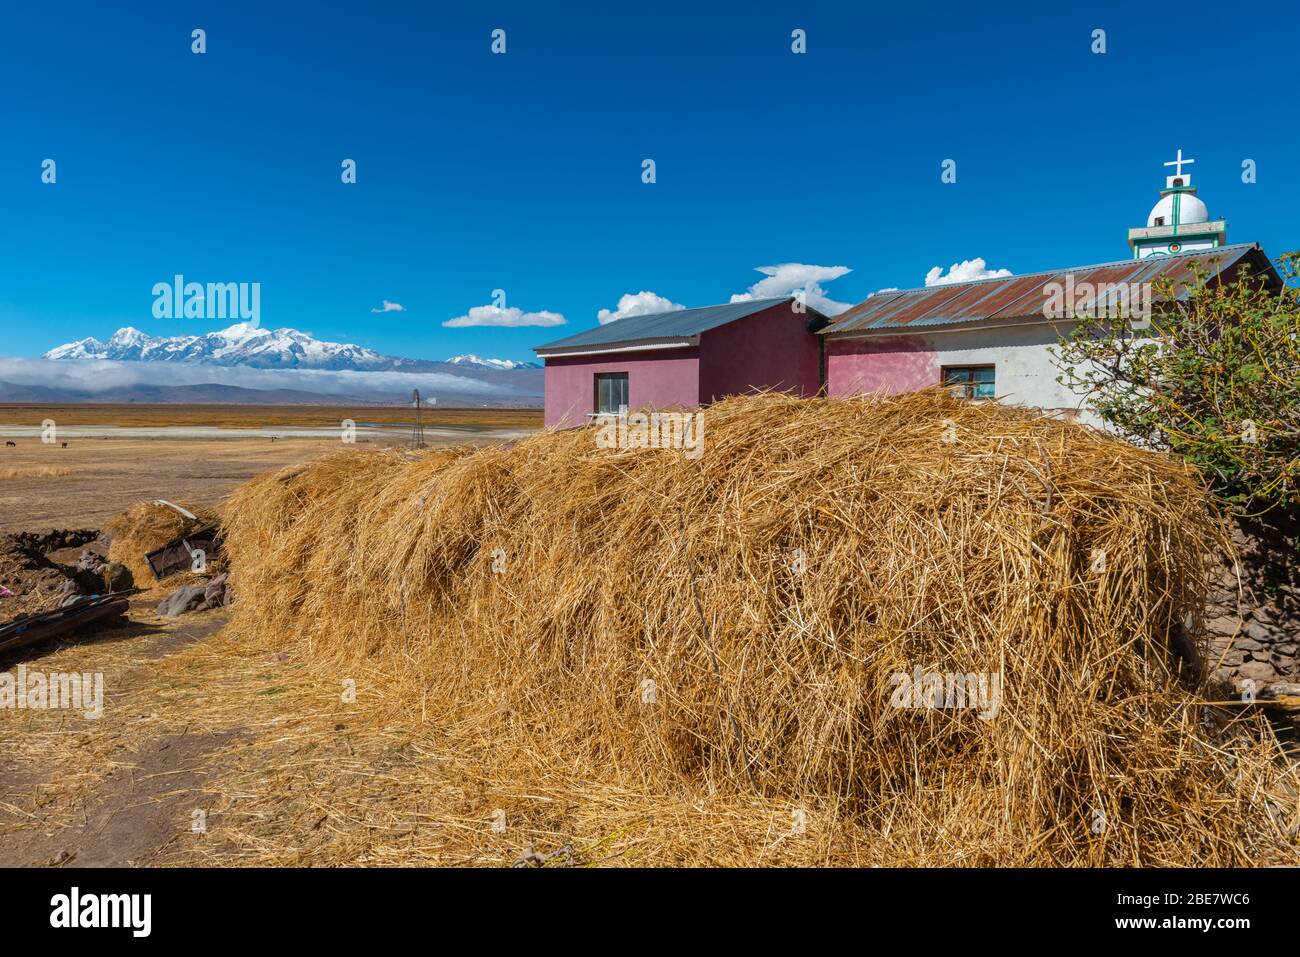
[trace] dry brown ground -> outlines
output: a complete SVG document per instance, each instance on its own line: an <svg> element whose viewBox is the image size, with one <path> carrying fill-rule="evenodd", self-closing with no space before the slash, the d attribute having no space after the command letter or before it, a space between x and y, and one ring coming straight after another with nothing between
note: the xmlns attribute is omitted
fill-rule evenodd
<svg viewBox="0 0 1300 957"><path fill-rule="evenodd" d="M0 533L55 528L95 527L136 501L161 498L215 508L233 488L254 475L289 464L307 461L341 446L337 439L287 437L274 442L267 438L69 438L67 449L24 436L12 447L0 446ZM399 425L411 410L364 408L229 406L86 406L59 407L0 406L0 437L8 425L38 426L43 418L52 418L62 426L266 428L270 427L337 428L342 418ZM540 428L541 413L524 410L427 410L424 415L424 427L465 429L464 439L429 438L429 444L494 442L493 431ZM385 441L358 435L360 447L372 447Z"/></svg>
<svg viewBox="0 0 1300 957"><path fill-rule="evenodd" d="M12 673L21 661L30 671L104 674L104 716L93 720L74 710L7 710L0 715L0 866L111 866L147 863L180 832L171 819L184 795L207 780L203 762L230 734L207 732L200 714L176 727L154 729L156 690L144 691L157 677L159 662L187 645L210 637L224 622L224 612L209 612L166 623L149 612L151 602L133 601L130 621L62 645L48 646L3 662Z"/></svg>
<svg viewBox="0 0 1300 957"><path fill-rule="evenodd" d="M70 471L63 476L19 475L13 478L0 477L0 532L62 528L98 528L113 515L138 501L161 498L215 507L236 485L261 472L337 450L339 442L320 439L298 439L273 442L263 439L109 439L71 439L67 450L28 439L15 448L2 448L4 466L20 470L55 464Z"/></svg>
<svg viewBox="0 0 1300 957"><path fill-rule="evenodd" d="M276 427L336 427L342 419L408 427L415 419L414 409L408 407L287 405L81 404L54 406L18 403L0 405L0 433L5 425L38 426L48 417L61 426L208 426L234 428ZM426 426L437 425L471 428L541 428L542 411L525 409L458 409L433 407L422 409L422 421Z"/></svg>

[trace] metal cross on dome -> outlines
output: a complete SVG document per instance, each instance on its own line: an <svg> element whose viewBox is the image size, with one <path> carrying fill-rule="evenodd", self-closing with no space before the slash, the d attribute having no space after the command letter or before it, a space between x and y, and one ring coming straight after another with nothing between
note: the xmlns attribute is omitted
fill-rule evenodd
<svg viewBox="0 0 1300 957"><path fill-rule="evenodd" d="M1174 175L1180 177L1183 175L1182 170L1182 165L1189 165L1194 163L1195 159L1184 159L1180 147L1177 152L1177 157L1175 161L1166 162L1162 165L1176 167Z"/></svg>

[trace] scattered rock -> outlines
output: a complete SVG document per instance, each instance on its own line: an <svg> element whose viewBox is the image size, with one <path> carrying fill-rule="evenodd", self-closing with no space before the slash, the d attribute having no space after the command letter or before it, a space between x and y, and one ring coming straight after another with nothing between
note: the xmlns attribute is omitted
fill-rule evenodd
<svg viewBox="0 0 1300 957"><path fill-rule="evenodd" d="M1276 678L1276 671L1270 663L1252 660L1244 663L1237 670L1240 677L1244 679L1250 679L1258 681L1270 680Z"/></svg>
<svg viewBox="0 0 1300 957"><path fill-rule="evenodd" d="M1286 697L1300 698L1300 683L1288 682L1275 682L1264 687L1259 693L1259 697L1265 700L1275 700Z"/></svg>
<svg viewBox="0 0 1300 957"><path fill-rule="evenodd" d="M175 617L196 609L204 602L204 585L189 585L184 586L162 600L157 607L157 613L164 617Z"/></svg>
<svg viewBox="0 0 1300 957"><path fill-rule="evenodd" d="M98 553L89 549L83 549L75 566L78 571L86 571L98 574L101 570L104 564L104 558Z"/></svg>
<svg viewBox="0 0 1300 957"><path fill-rule="evenodd" d="M228 576L224 573L202 584L183 586L161 601L157 607L157 612L164 617L176 617L184 613L218 607L229 603L230 596L226 586Z"/></svg>
<svg viewBox="0 0 1300 957"><path fill-rule="evenodd" d="M1253 622L1246 626L1245 633L1248 637L1257 641L1264 642L1270 641L1272 634L1271 630L1265 626L1256 622Z"/></svg>
<svg viewBox="0 0 1300 957"><path fill-rule="evenodd" d="M229 591L227 587L228 573L222 573L209 582L204 591L204 603L206 608L218 607L229 603Z"/></svg>
<svg viewBox="0 0 1300 957"><path fill-rule="evenodd" d="M22 546L43 554L67 548L75 548L94 541L100 536L97 529L54 529L45 533L21 532L11 536Z"/></svg>
<svg viewBox="0 0 1300 957"><path fill-rule="evenodd" d="M1207 629L1211 634L1220 635L1231 636L1237 633L1241 626L1241 620L1235 616L1220 616L1207 622Z"/></svg>

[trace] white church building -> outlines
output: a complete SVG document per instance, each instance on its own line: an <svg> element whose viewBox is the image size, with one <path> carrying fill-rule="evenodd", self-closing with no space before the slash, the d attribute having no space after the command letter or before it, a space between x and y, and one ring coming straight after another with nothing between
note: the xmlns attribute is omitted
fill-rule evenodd
<svg viewBox="0 0 1300 957"><path fill-rule="evenodd" d="M1244 267L1280 286L1282 280L1258 244L1227 245L1227 221L1211 219L1208 208L1198 195L1180 148L1176 159L1164 165L1175 167L1143 227L1129 230L1130 259L1008 277L877 293L843 313L822 329L825 383L828 394L899 393L947 382L971 398L988 398L1061 412L1068 417L1096 421L1082 406L1084 400L1056 381L1060 371L1049 351L1073 325L1069 318L1080 314L1139 317L1150 304L1152 282L1167 276L1181 296L1198 271L1230 282Z"/></svg>

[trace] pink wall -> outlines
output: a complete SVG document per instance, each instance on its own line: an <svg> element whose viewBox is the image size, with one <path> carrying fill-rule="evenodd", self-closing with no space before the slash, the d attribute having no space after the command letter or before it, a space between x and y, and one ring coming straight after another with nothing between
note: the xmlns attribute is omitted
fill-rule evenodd
<svg viewBox="0 0 1300 957"><path fill-rule="evenodd" d="M728 395L747 393L759 388L792 391L805 396L815 395L820 390L820 357L819 336L807 331L809 314L794 312L789 303L782 303L742 319L703 333L701 339L699 402L707 403Z"/></svg>
<svg viewBox="0 0 1300 957"><path fill-rule="evenodd" d="M939 382L941 370L938 356L924 337L915 336L851 339L827 339L827 392L831 397L880 392L892 394L924 388Z"/></svg>
<svg viewBox="0 0 1300 957"><path fill-rule="evenodd" d="M758 388L786 390L805 395L815 395L820 387L819 337L807 331L808 314L794 312L786 302L701 334L699 346L647 351L571 357L549 357L544 361L545 425L565 428L586 424L595 404L594 377L596 373L627 372L629 376L629 404L632 409L694 408L727 395L746 393Z"/></svg>
<svg viewBox="0 0 1300 957"><path fill-rule="evenodd" d="M699 350L695 347L572 357L549 357L545 360L544 381L544 425L565 428L588 424L587 414L595 411L594 375L598 373L628 372L629 407L665 409L676 407L693 408L697 405L699 390Z"/></svg>

